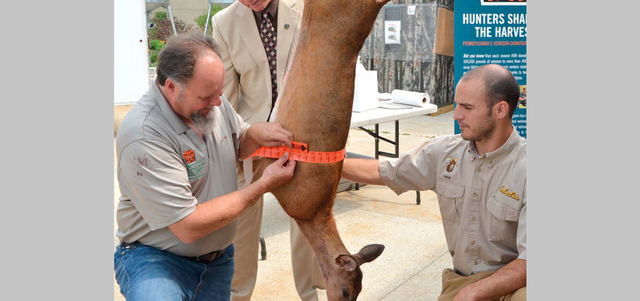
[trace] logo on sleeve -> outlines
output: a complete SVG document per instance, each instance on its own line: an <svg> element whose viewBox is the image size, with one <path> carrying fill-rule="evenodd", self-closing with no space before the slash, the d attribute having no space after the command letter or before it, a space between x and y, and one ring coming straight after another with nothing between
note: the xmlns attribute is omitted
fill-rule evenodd
<svg viewBox="0 0 640 301"><path fill-rule="evenodd" d="M182 155L186 162L188 164L193 162L196 161L195 153L193 150L189 149L190 150L185 151Z"/></svg>
<svg viewBox="0 0 640 301"><path fill-rule="evenodd" d="M459 162L459 158L454 159L450 157L447 157L445 162L447 163L446 171L450 173L453 172L456 167L458 162Z"/></svg>

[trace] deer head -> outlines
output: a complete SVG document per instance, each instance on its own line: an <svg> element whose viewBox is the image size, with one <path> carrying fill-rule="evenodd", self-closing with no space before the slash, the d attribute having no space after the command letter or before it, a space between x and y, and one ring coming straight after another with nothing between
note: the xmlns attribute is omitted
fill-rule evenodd
<svg viewBox="0 0 640 301"><path fill-rule="evenodd" d="M341 254L335 258L334 267L332 278L326 279L327 291L327 296L329 300L333 300L347 301L356 300L362 288L362 273L360 266L365 263L375 260L384 251L384 246L379 244L372 244L364 247L357 253L352 255L346 254Z"/></svg>

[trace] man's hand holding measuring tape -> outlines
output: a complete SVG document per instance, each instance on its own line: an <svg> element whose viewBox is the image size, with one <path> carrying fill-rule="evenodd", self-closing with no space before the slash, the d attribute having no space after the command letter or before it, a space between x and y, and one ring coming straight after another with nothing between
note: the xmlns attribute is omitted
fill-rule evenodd
<svg viewBox="0 0 640 301"><path fill-rule="evenodd" d="M241 146L239 155L241 159L245 159L255 152L259 147L264 146L271 147L284 146L291 148L292 146L293 134L289 131L283 128L279 123L271 122L259 122L251 125L246 131L241 140Z"/></svg>
<svg viewBox="0 0 640 301"><path fill-rule="evenodd" d="M295 161L300 161L314 163L336 163L342 161L345 156L346 149L328 152L309 151L307 144L293 141L293 134L284 128L278 123L254 123L247 131L242 140L247 140L241 149L241 158L245 159L249 157L262 157L277 158L279 159L264 170L263 178L266 176L267 183L271 183L271 176L276 177L272 180L278 185L268 187L269 189L283 184L289 181L293 175L295 167ZM251 175L245 178L250 182ZM247 153L251 150L255 151L249 155Z"/></svg>
<svg viewBox="0 0 640 301"><path fill-rule="evenodd" d="M258 150L261 146L270 147L281 147L292 148L293 133L283 128L279 123L269 122L259 122L251 125L247 130L241 139L240 158L245 159ZM293 176L296 164L294 160L289 160L289 152L282 154L279 159L268 166L264 171L262 176L258 181L268 190L283 184L289 182Z"/></svg>

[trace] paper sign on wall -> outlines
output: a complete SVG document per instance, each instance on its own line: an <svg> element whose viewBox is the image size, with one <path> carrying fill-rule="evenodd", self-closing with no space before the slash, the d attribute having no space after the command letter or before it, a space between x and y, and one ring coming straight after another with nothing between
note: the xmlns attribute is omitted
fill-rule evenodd
<svg viewBox="0 0 640 301"><path fill-rule="evenodd" d="M385 21L385 44L401 44L400 39L401 21L397 20L398 21Z"/></svg>

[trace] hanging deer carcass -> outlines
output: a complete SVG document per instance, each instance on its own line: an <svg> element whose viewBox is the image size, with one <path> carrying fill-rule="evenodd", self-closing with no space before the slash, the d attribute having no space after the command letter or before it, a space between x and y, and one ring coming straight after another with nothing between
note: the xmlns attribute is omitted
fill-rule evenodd
<svg viewBox="0 0 640 301"><path fill-rule="evenodd" d="M300 35L287 71L274 112L274 120L293 133L295 141L306 143L310 151L335 152L345 148L348 135L354 95L355 68L358 54L371 30L379 11L388 0L305 0ZM332 212L336 190L340 180L343 161L336 163L319 163L297 162L295 173L292 181L272 191L286 213L294 219L317 255L327 287L327 296L331 301L356 299L362 288L362 273L359 266L376 258L382 253L384 246L376 244L364 246L357 254L350 254L340 238ZM265 167L275 159L261 158L254 165L256 180L261 174Z"/></svg>

